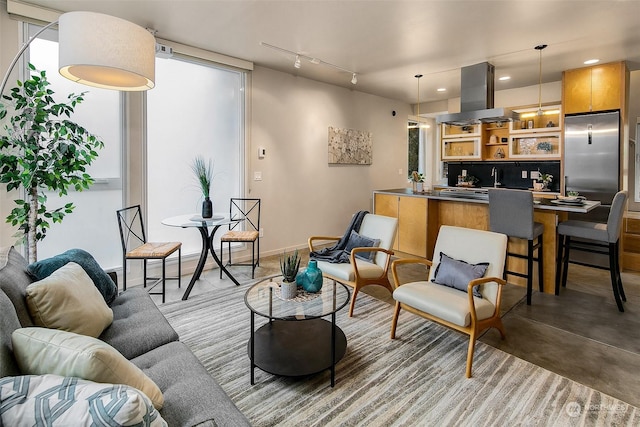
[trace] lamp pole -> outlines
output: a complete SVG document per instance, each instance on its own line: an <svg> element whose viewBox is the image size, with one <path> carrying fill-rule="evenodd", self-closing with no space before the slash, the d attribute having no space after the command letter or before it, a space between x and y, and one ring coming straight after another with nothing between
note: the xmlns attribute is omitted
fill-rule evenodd
<svg viewBox="0 0 640 427"><path fill-rule="evenodd" d="M50 23L42 28L27 41L20 49L12 61L4 77L0 86L0 96L1 96L5 88L10 75L18 61L21 56L24 52L35 39L46 30L59 23L57 19L56 21Z"/></svg>

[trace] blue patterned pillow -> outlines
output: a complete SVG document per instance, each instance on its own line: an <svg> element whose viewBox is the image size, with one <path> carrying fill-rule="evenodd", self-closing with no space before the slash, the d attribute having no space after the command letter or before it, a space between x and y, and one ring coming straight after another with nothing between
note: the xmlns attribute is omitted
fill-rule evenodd
<svg viewBox="0 0 640 427"><path fill-rule="evenodd" d="M0 378L0 425L62 425L85 426L112 425L130 425L154 427L166 427L167 425L146 395L140 391L130 386L115 384L97 383L73 377L65 377L54 375L27 375Z"/></svg>
<svg viewBox="0 0 640 427"><path fill-rule="evenodd" d="M55 271L70 262L74 262L80 265L86 272L102 295L107 304L111 304L117 295L117 287L109 275L103 270L95 259L87 252L81 249L71 249L61 254L30 264L27 268L28 273L36 280L41 280L49 276Z"/></svg>
<svg viewBox="0 0 640 427"><path fill-rule="evenodd" d="M466 292L470 281L484 276L489 264L487 263L470 264L464 261L454 259L441 252L440 255L440 262L437 267L434 276L433 282L442 285L454 288ZM478 289L481 285L473 288L473 293L474 297L483 298Z"/></svg>

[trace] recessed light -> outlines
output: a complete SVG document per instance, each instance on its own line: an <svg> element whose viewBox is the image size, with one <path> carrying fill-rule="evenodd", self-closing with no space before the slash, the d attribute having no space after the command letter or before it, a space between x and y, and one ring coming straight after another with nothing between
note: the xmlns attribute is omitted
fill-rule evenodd
<svg viewBox="0 0 640 427"><path fill-rule="evenodd" d="M498 80L503 81L509 80L512 78L509 76L503 76L498 78L500 79Z"/></svg>
<svg viewBox="0 0 640 427"><path fill-rule="evenodd" d="M446 90L446 88L439 88L438 87L437 92L445 92Z"/></svg>
<svg viewBox="0 0 640 427"><path fill-rule="evenodd" d="M589 65L594 64L599 62L599 59L591 59L584 61L585 66L586 65Z"/></svg>

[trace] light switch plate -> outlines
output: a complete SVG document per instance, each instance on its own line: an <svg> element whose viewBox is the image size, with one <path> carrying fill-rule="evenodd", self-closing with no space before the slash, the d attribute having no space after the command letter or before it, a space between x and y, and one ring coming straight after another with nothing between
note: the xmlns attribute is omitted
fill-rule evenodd
<svg viewBox="0 0 640 427"><path fill-rule="evenodd" d="M521 173L521 178L526 179L527 179L527 171L523 170Z"/></svg>
<svg viewBox="0 0 640 427"><path fill-rule="evenodd" d="M259 171L255 171L254 174L254 181L262 181L262 173Z"/></svg>

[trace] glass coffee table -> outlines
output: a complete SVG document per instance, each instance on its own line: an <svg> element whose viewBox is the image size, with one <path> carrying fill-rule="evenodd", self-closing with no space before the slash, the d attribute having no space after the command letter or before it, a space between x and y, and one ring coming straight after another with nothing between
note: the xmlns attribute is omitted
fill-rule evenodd
<svg viewBox="0 0 640 427"><path fill-rule="evenodd" d="M258 282L245 293L245 303L251 311L251 334L248 346L248 352L251 363L251 384L254 385L254 369L257 367L268 373L285 376L305 376L331 369L331 386L335 386L335 366L346 353L347 342L345 334L336 324L336 313L348 303L350 296L349 290L344 284L325 278L320 292L313 294L299 290L296 298L291 300L281 300L278 284L281 280L281 275ZM267 323L255 330L255 315L267 318ZM331 322L322 318L331 315Z"/></svg>

